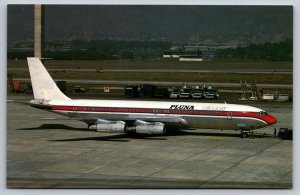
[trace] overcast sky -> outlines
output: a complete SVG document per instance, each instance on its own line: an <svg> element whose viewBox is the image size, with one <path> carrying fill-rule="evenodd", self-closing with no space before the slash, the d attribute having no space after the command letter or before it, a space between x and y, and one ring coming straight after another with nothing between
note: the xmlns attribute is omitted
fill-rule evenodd
<svg viewBox="0 0 300 195"><path fill-rule="evenodd" d="M62 40L71 39L107 39L146 40L191 41L207 40L211 39L216 41L225 42L236 40L242 40L248 42L268 42L292 36L293 23L293 11L292 6L151 6L89 5L84 6L66 5L45 5L45 39L48 40L58 39ZM8 40L24 40L33 38L33 5L8 5Z"/></svg>

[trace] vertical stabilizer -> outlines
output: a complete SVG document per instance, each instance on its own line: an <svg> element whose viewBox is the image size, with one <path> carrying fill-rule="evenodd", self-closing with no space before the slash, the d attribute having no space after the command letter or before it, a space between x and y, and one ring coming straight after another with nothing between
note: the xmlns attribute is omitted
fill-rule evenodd
<svg viewBox="0 0 300 195"><path fill-rule="evenodd" d="M34 99L43 100L71 100L71 99L64 95L57 86L47 71L42 63L39 58L33 57L28 57L27 59L28 63L31 80L33 90L34 98Z"/></svg>

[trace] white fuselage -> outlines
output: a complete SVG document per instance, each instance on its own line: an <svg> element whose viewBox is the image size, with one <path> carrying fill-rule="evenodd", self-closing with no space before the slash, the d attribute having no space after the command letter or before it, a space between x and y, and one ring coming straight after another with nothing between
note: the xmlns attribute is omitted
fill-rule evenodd
<svg viewBox="0 0 300 195"><path fill-rule="evenodd" d="M185 119L182 121L178 120L178 125L186 126L192 128L218 129L227 130L250 130L260 128L275 123L276 119L262 110L251 106L230 104L208 103L175 102L142 101L130 101L108 100L52 100L47 103L51 106L50 111L67 116L79 118L83 120L86 118L99 118L109 120L125 120L133 119L146 121L150 121L153 117L157 123L161 121L159 119L167 125L173 126L174 124L166 122L167 118L176 119Z"/></svg>

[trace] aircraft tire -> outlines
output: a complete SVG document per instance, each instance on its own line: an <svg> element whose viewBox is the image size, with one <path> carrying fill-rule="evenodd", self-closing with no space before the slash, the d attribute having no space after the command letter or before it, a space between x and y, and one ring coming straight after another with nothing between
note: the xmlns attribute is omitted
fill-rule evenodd
<svg viewBox="0 0 300 195"><path fill-rule="evenodd" d="M241 134L241 138L247 138L248 136L249 135L245 132L242 132Z"/></svg>

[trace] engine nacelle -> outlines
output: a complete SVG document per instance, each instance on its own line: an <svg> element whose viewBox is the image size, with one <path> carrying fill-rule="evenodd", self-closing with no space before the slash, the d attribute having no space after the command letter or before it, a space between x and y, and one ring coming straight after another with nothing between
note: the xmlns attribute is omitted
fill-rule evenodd
<svg viewBox="0 0 300 195"><path fill-rule="evenodd" d="M89 128L89 129L94 130L98 132L112 133L116 132L117 133L124 133L125 131L126 123L123 121L115 121L117 122L101 123L96 123L95 125L91 125Z"/></svg>
<svg viewBox="0 0 300 195"><path fill-rule="evenodd" d="M142 125L136 125L135 128L136 133L141 134L164 134L166 130L165 125L162 123L158 122L154 122L154 123Z"/></svg>

